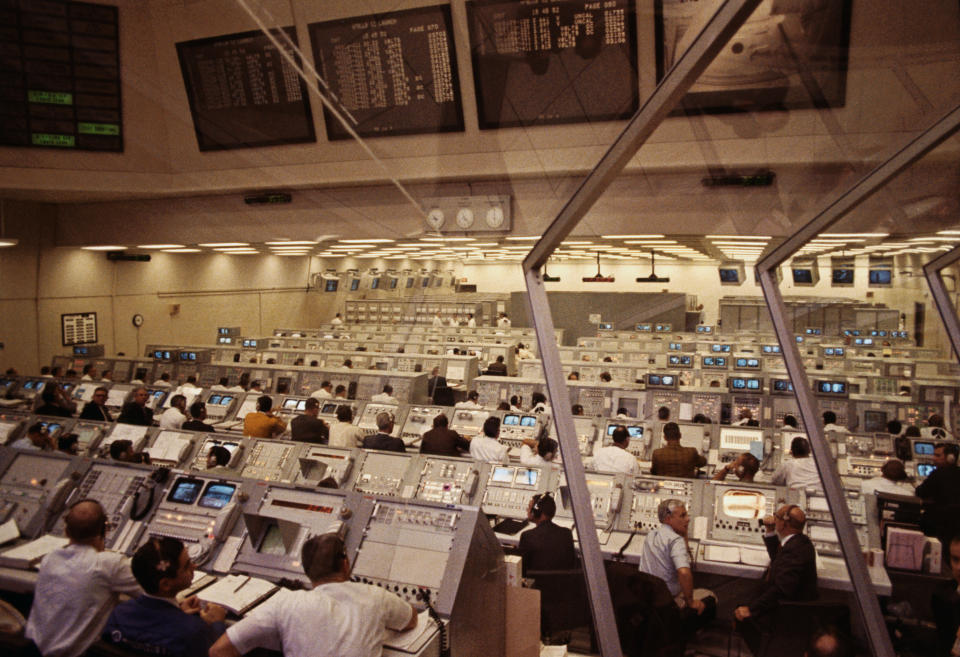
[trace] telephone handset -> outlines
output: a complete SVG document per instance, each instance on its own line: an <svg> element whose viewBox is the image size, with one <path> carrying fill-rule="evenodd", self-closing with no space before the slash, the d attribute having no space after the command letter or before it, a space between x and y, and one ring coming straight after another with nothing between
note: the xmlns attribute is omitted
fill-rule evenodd
<svg viewBox="0 0 960 657"><path fill-rule="evenodd" d="M476 489L478 481L478 472L475 470L471 470L466 479L464 483L463 489L468 496L472 497Z"/></svg>
<svg viewBox="0 0 960 657"><path fill-rule="evenodd" d="M619 512L621 506L623 494L622 486L618 484L614 487L611 495L611 499L610 510L614 513Z"/></svg>

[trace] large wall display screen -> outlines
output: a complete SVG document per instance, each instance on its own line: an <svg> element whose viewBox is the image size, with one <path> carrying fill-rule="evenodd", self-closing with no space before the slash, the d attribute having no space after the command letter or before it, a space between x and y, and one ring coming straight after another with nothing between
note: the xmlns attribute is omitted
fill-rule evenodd
<svg viewBox="0 0 960 657"><path fill-rule="evenodd" d="M480 129L585 122L630 118L639 104L637 61L636 17L632 0L554 0L490 1L467 2L469 27Z"/></svg>
<svg viewBox="0 0 960 657"><path fill-rule="evenodd" d="M450 6L435 6L347 19L309 24L309 31L317 70L335 96L339 112L358 135L364 137L463 131L464 126L455 55ZM324 106L324 116L328 139L334 140L351 138L342 123Z"/></svg>
<svg viewBox="0 0 960 657"><path fill-rule="evenodd" d="M253 31L177 43L177 50L197 138L199 149L205 151L253 147L316 141L306 86L293 67L262 32ZM296 46L297 42L294 27L283 27L283 31ZM282 33L277 32L278 42L288 44Z"/></svg>
<svg viewBox="0 0 960 657"><path fill-rule="evenodd" d="M720 52L681 102L682 110L717 112L794 109L817 107L839 107L844 106L850 25L850 0L798 0L791 2L763 2ZM720 4L720 0L657 0L656 13L658 81L668 71Z"/></svg>
<svg viewBox="0 0 960 657"><path fill-rule="evenodd" d="M0 4L0 144L10 146L31 146L100 151L123 151L118 34L118 10L114 6L52 0L15 1L3 0Z"/></svg>

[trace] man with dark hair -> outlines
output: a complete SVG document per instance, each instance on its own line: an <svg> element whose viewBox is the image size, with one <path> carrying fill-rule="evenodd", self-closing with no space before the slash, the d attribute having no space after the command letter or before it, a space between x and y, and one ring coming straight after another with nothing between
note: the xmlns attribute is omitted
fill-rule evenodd
<svg viewBox="0 0 960 657"><path fill-rule="evenodd" d="M371 449L387 451L405 452L405 445L401 439L393 437L391 434L394 428L394 418L391 412L382 411L376 415L376 423L379 430L378 433L367 436L363 439L362 446L365 449Z"/></svg>
<svg viewBox="0 0 960 657"><path fill-rule="evenodd" d="M137 550L131 561L131 569L145 594L120 604L112 611L102 636L110 643L122 645L137 652L176 657L206 657L208 650L225 631L226 610L222 606L212 603L202 605L194 594L177 603L176 596L192 584L194 566L183 543L178 539L167 537L156 537L150 539Z"/></svg>
<svg viewBox="0 0 960 657"><path fill-rule="evenodd" d="M433 428L423 434L420 447L420 453L456 457L462 456L470 451L470 441L460 436L456 431L449 429L449 420L443 412L433 418Z"/></svg>
<svg viewBox="0 0 960 657"><path fill-rule="evenodd" d="M230 473L229 465L231 458L231 454L229 450L221 445L215 445L210 447L207 455L206 464L207 472L213 474L223 474Z"/></svg>
<svg viewBox="0 0 960 657"><path fill-rule="evenodd" d="M900 436L903 431L903 427L901 422L897 419L893 419L888 422L886 427L889 434L893 436Z"/></svg>
<svg viewBox="0 0 960 657"><path fill-rule="evenodd" d="M393 387L389 384L385 384L382 389L382 392L371 396L371 402L375 403L397 405L399 404L399 400L392 395L393 391Z"/></svg>
<svg viewBox="0 0 960 657"><path fill-rule="evenodd" d="M337 422L332 425L329 429L329 445L333 446L351 448L358 447L364 438L364 433L360 428L352 424L353 416L352 410L350 406L345 403L337 407L336 412Z"/></svg>
<svg viewBox="0 0 960 657"><path fill-rule="evenodd" d="M949 437L952 438L945 429L944 418L938 414L931 414L928 418L926 427L921 427L921 437L926 439L942 441Z"/></svg>
<svg viewBox="0 0 960 657"><path fill-rule="evenodd" d="M559 452L559 446L557 441L549 437L547 428L543 428L540 433L537 439L527 438L523 438L523 443L520 448L520 453L519 457L521 465L529 467L541 467L552 464Z"/></svg>
<svg viewBox="0 0 960 657"><path fill-rule="evenodd" d="M493 363L490 363L487 368L486 375L507 376L508 373L506 364L505 364L503 355L498 355Z"/></svg>
<svg viewBox="0 0 960 657"><path fill-rule="evenodd" d="M117 461L133 463L149 463L149 456L142 452L138 453L134 452L132 440L126 439L118 439L110 443L109 448L109 453L112 459Z"/></svg>
<svg viewBox="0 0 960 657"><path fill-rule="evenodd" d="M468 391L467 400L456 403L455 407L465 409L478 410L484 408L479 403L479 393L475 390Z"/></svg>
<svg viewBox="0 0 960 657"><path fill-rule="evenodd" d="M329 438L329 429L326 423L318 418L320 406L319 400L313 397L306 399L303 414L296 417L290 423L292 440L317 444L328 444Z"/></svg>
<svg viewBox="0 0 960 657"><path fill-rule="evenodd" d="M347 390L346 386L342 384L338 384L334 390L334 399L347 399Z"/></svg>
<svg viewBox="0 0 960 657"><path fill-rule="evenodd" d="M756 474L760 467L760 463L756 456L747 451L737 456L738 457L717 470L712 479L716 481L723 481L729 473L735 473L741 482L753 482Z"/></svg>
<svg viewBox="0 0 960 657"><path fill-rule="evenodd" d="M808 601L818 598L816 556L812 541L803 533L806 517L801 507L792 505L782 505L773 516L766 516L763 520L765 532L763 537L771 562L767 573L759 583L758 589L751 603L738 606L734 611L738 629L754 655L759 654L763 639L763 628L769 626L769 614L775 611L781 601Z"/></svg>
<svg viewBox="0 0 960 657"><path fill-rule="evenodd" d="M26 435L11 443L10 447L27 450L50 450L56 448L52 438L46 431L42 423L38 422L28 427Z"/></svg>
<svg viewBox="0 0 960 657"><path fill-rule="evenodd" d="M832 411L825 411L822 415L824 425L823 430L825 432L834 432L840 434L845 434L850 432L845 426L839 425L836 414Z"/></svg>
<svg viewBox="0 0 960 657"><path fill-rule="evenodd" d="M204 422L207 416L206 403L202 401L198 400L190 404L189 411L191 419L183 423L181 429L190 431L213 432L214 427Z"/></svg>
<svg viewBox="0 0 960 657"><path fill-rule="evenodd" d="M651 473L655 475L691 478L696 478L698 469L706 464L706 458L694 447L684 447L680 444L681 434L679 426L674 422L669 422L663 426L663 437L666 445L653 451L652 457L652 464Z"/></svg>
<svg viewBox="0 0 960 657"><path fill-rule="evenodd" d="M41 394L41 400L44 402L34 411L38 415L61 417L72 417L72 412L64 407L64 394L58 383L50 381L44 385Z"/></svg>
<svg viewBox="0 0 960 657"><path fill-rule="evenodd" d="M907 476L904 464L899 459L888 459L881 468L881 475L861 481L861 491L863 495L871 495L879 492L910 496L914 496L914 488L906 481Z"/></svg>
<svg viewBox="0 0 960 657"><path fill-rule="evenodd" d="M96 379L98 374L94 364L90 363L84 365L81 371L81 381L92 381Z"/></svg>
<svg viewBox="0 0 960 657"><path fill-rule="evenodd" d="M158 421L159 426L161 430L181 430L183 423L187 420L186 413L186 397L182 394L177 393L170 400L170 405L161 415Z"/></svg>
<svg viewBox="0 0 960 657"><path fill-rule="evenodd" d="M333 398L332 385L329 380L323 380L319 388L311 394L311 397L320 400L329 399Z"/></svg>
<svg viewBox="0 0 960 657"><path fill-rule="evenodd" d="M546 395L540 392L535 392L531 394L531 413L551 413L551 408L548 402Z"/></svg>
<svg viewBox="0 0 960 657"><path fill-rule="evenodd" d="M790 453L792 458L784 460L772 476L771 482L775 485L785 485L791 488L809 488L822 489L821 479L814 460L811 454L809 442L806 437L797 435L791 441Z"/></svg>
<svg viewBox="0 0 960 657"><path fill-rule="evenodd" d="M151 426L153 419L153 411L146 407L149 397L149 393L145 387L139 387L133 391L131 400L125 403L122 407L117 422L145 426Z"/></svg>
<svg viewBox="0 0 960 657"><path fill-rule="evenodd" d="M640 469L636 457L627 450L630 442L629 432L625 426L619 424L614 430L611 437L614 444L602 447L597 451L594 460L594 469L603 472L620 472L633 475L640 474Z"/></svg>
<svg viewBox="0 0 960 657"><path fill-rule="evenodd" d="M509 459L509 447L499 442L498 438L500 431L500 419L494 415L484 421L482 434L470 439L470 457L475 460L493 463L507 463Z"/></svg>
<svg viewBox="0 0 960 657"><path fill-rule="evenodd" d="M119 593L136 595L142 592L131 571L128 559L119 552L105 551L105 536L109 526L106 513L97 501L86 499L72 505L64 518L68 545L45 556L40 566L25 634L45 657L79 657L98 638Z"/></svg>
<svg viewBox="0 0 960 657"><path fill-rule="evenodd" d="M75 455L79 454L79 436L75 433L68 433L58 437L57 442L57 450L71 455Z"/></svg>
<svg viewBox="0 0 960 657"><path fill-rule="evenodd" d="M267 395L261 395L257 401L257 411L249 413L244 417L244 424L243 435L258 438L272 438L282 433L286 428L286 423L272 413L272 398Z"/></svg>
<svg viewBox="0 0 960 657"><path fill-rule="evenodd" d="M524 575L531 570L560 570L576 568L577 558L572 532L569 528L559 526L552 522L556 512L556 503L550 493L534 495L529 502L527 519L536 526L521 533L519 541L519 551L522 557L522 566Z"/></svg>
<svg viewBox="0 0 960 657"><path fill-rule="evenodd" d="M210 657L237 657L258 648L280 651L291 657L324 654L357 657L380 657L386 627L401 632L416 627L418 620L417 610L394 594L373 585L350 581L350 564L343 541L335 533L310 537L301 549L301 562L313 588L297 591L282 589L243 619L228 629L209 651Z"/></svg>
<svg viewBox="0 0 960 657"><path fill-rule="evenodd" d="M956 655L951 650L956 643L960 641L960 534L951 538L948 544L948 552L949 562L952 579L944 581L937 585L931 598L931 605L937 629L937 656Z"/></svg>
<svg viewBox="0 0 960 657"><path fill-rule="evenodd" d="M108 397L108 390L103 386L95 388L91 401L86 403L79 417L80 419L85 420L112 422L113 418L106 404Z"/></svg>

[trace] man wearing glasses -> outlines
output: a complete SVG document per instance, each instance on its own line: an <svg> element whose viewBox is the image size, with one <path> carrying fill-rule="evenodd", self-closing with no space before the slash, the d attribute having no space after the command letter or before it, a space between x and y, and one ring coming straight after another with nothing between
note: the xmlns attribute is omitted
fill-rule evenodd
<svg viewBox="0 0 960 657"><path fill-rule="evenodd" d="M812 542L803 532L806 518L803 510L797 505L784 505L772 516L767 516L762 520L765 531L763 539L771 560L770 566L761 580L756 594L749 604L738 606L734 611L738 630L754 654L760 654L763 638L761 628L768 626L769 614L773 613L781 601L802 601L813 600L818 597L815 552Z"/></svg>

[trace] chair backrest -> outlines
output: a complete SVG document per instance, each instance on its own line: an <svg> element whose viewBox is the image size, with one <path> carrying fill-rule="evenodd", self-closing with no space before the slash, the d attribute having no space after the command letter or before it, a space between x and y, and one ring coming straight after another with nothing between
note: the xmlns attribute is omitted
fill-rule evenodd
<svg viewBox="0 0 960 657"><path fill-rule="evenodd" d="M591 624L591 615L584 574L580 568L571 570L528 570L526 576L534 580L534 588L541 592L541 630L545 635Z"/></svg>
<svg viewBox="0 0 960 657"><path fill-rule="evenodd" d="M799 657L803 655L809 639L815 632L828 627L835 628L841 636L851 637L850 610L848 605L837 602L805 601L788 602L780 603L775 611L767 633L765 632L764 639L760 653L757 657Z"/></svg>

